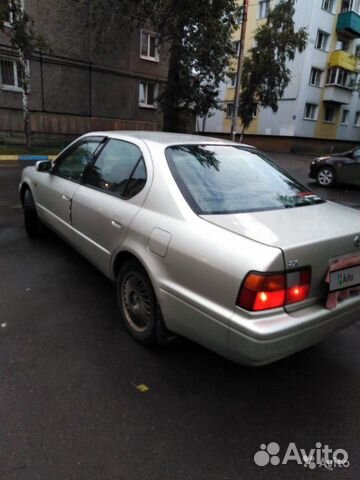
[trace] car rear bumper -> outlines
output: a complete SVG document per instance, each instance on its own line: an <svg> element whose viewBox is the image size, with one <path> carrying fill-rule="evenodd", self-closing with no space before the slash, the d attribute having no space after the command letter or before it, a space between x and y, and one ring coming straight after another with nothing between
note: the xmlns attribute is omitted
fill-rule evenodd
<svg viewBox="0 0 360 480"><path fill-rule="evenodd" d="M255 366L268 364L306 348L321 341L331 334L360 319L360 306L359 298L352 298L345 301L333 310L328 310L318 305L314 305L289 314L278 315L259 321L246 320L247 325L237 312L233 318L230 326L229 337L229 358L239 363Z"/></svg>

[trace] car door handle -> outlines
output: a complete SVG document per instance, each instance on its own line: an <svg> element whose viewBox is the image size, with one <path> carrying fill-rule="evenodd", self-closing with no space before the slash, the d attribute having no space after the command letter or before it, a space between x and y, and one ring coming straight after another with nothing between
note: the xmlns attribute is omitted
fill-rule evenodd
<svg viewBox="0 0 360 480"><path fill-rule="evenodd" d="M65 194L63 194L62 197L64 200L69 201L71 200L71 198Z"/></svg>
<svg viewBox="0 0 360 480"><path fill-rule="evenodd" d="M111 225L118 229L122 229L123 227L123 225L117 221L116 220L112 220L111 224L113 224Z"/></svg>

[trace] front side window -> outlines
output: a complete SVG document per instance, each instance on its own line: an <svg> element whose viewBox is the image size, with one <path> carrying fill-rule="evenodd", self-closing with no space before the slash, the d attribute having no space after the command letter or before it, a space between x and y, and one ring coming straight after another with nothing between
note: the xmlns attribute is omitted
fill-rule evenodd
<svg viewBox="0 0 360 480"><path fill-rule="evenodd" d="M158 41L158 37L156 33L150 32L145 30L141 30L140 55L141 58L154 61L159 61L159 55L157 43Z"/></svg>
<svg viewBox="0 0 360 480"><path fill-rule="evenodd" d="M259 3L259 19L264 18L266 18L268 15L270 7L270 0L260 0Z"/></svg>
<svg viewBox="0 0 360 480"><path fill-rule="evenodd" d="M320 198L306 189L288 176L263 155L256 151L245 150L235 146L193 145L180 145L166 148L166 155L169 167L178 186L184 197L194 212L200 215L239 213L296 207L322 202Z"/></svg>
<svg viewBox="0 0 360 480"><path fill-rule="evenodd" d="M359 163L360 159L360 149L358 148L357 150L356 148L353 152L353 156L352 154L353 158L355 158Z"/></svg>
<svg viewBox="0 0 360 480"><path fill-rule="evenodd" d="M67 152L64 153L57 161L52 171L56 174L74 181L80 181L86 168L93 159L93 157L100 144L103 139L97 138L99 139L92 139L83 141L79 144L76 145Z"/></svg>
<svg viewBox="0 0 360 480"><path fill-rule="evenodd" d="M138 147L130 143L118 140L109 140L92 166L87 172L83 183L111 194L127 199L132 197L142 190L146 182L146 171L142 153Z"/></svg>
<svg viewBox="0 0 360 480"><path fill-rule="evenodd" d="M156 108L156 99L158 95L158 84L152 82L148 82L142 81L139 85L139 104L141 107L145 107Z"/></svg>
<svg viewBox="0 0 360 480"><path fill-rule="evenodd" d="M317 39L316 38L315 48L325 51L326 51L330 35L327 33L320 30L318 30Z"/></svg>

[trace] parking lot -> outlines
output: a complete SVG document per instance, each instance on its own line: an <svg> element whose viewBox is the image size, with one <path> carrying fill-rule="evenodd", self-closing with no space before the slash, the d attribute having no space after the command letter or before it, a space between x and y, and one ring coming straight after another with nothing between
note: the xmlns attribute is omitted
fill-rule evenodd
<svg viewBox="0 0 360 480"><path fill-rule="evenodd" d="M105 277L55 235L49 233L40 240L28 240L23 227L17 189L21 167L4 163L0 167L0 372L0 480L212 480L334 478L355 479L360 477L360 373L360 323L354 325L312 348L269 366L255 369L238 366L197 345L187 341L162 349L143 348L132 341L125 331L118 317L114 287ZM350 465L345 467L309 469L290 460L287 464L257 466L253 457L262 445L276 442L284 453L290 443L309 452L318 442L333 449L343 449L348 453ZM360 189L352 187L320 189L306 178L310 157L273 154L274 159L294 176L326 198L360 209ZM149 388L144 392L136 387L142 384Z"/></svg>

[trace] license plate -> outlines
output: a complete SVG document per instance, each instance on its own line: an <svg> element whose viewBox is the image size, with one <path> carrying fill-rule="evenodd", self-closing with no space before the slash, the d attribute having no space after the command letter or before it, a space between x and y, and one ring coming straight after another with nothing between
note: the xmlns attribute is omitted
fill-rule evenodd
<svg viewBox="0 0 360 480"><path fill-rule="evenodd" d="M331 272L330 274L329 291L332 292L348 289L347 288L355 287L360 285L360 264L355 266L346 268Z"/></svg>

